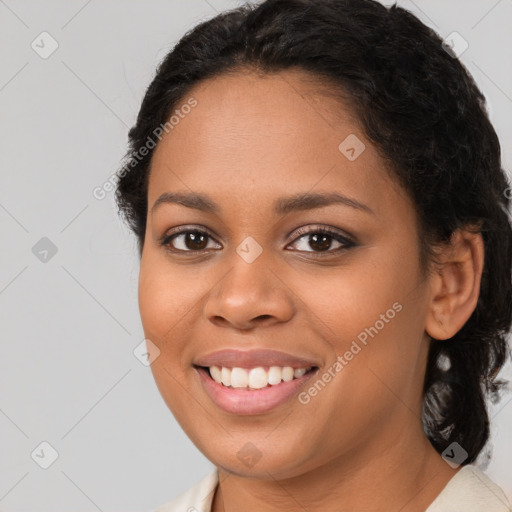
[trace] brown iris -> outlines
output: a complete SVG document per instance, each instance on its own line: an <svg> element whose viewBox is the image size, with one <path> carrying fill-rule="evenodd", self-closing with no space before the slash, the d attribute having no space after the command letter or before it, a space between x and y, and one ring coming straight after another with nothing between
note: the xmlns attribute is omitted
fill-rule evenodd
<svg viewBox="0 0 512 512"><path fill-rule="evenodd" d="M332 237L326 234L316 233L311 235L309 243L312 248L320 251L329 250L331 243L331 239Z"/></svg>
<svg viewBox="0 0 512 512"><path fill-rule="evenodd" d="M202 250L206 248L208 241L208 236L202 233L193 231L192 232L188 232L184 234L186 247L191 250Z"/></svg>

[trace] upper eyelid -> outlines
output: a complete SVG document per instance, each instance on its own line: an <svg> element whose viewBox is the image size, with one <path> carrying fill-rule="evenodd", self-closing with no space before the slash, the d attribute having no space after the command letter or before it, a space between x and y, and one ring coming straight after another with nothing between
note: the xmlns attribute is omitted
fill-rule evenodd
<svg viewBox="0 0 512 512"><path fill-rule="evenodd" d="M325 231L331 234L337 235L350 241L354 241L354 237L337 228L333 228L322 225L309 224L295 229L287 236L295 236L294 240L302 236L317 232L318 231Z"/></svg>
<svg viewBox="0 0 512 512"><path fill-rule="evenodd" d="M203 226L199 225L192 225L190 226L186 225L175 228L177 229L175 230L166 231L166 232L160 239L161 242L171 237L181 235L185 233L192 232L201 232L206 234L212 238L212 239L216 239L216 235L215 235L207 228Z"/></svg>

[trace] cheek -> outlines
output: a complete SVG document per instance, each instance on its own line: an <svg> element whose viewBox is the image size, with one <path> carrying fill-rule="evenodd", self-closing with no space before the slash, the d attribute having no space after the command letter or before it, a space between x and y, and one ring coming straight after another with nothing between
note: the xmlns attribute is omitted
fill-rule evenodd
<svg viewBox="0 0 512 512"><path fill-rule="evenodd" d="M418 298L422 291L419 287L419 278L416 260L413 256L401 259L397 255L397 249L382 246L351 254L339 267L327 267L308 272L303 272L293 277L291 287L300 299L299 303L308 307L300 307L303 313L317 326L318 332L331 346L338 353L342 353L349 349L352 340L359 339L364 343L365 339L378 335L385 338L387 333L391 335L398 325L416 324L420 323ZM396 337L392 334L391 338L394 343Z"/></svg>
<svg viewBox="0 0 512 512"><path fill-rule="evenodd" d="M162 341L165 331L168 330L173 323L173 318L176 314L177 301L172 291L175 287L176 283L171 282L170 278L156 268L148 265L141 265L139 277L138 300L141 319L146 337L155 342Z"/></svg>
<svg viewBox="0 0 512 512"><path fill-rule="evenodd" d="M175 267L171 268L162 258L149 255L141 260L141 264L139 276L138 295L139 309L145 334L151 339L151 335L157 340L168 342L177 337L176 334L183 329L182 325L187 322L187 317L194 315L205 287L204 282Z"/></svg>
<svg viewBox="0 0 512 512"><path fill-rule="evenodd" d="M311 399L313 408L321 408L321 403L339 404L337 410L341 416L350 409L351 414L367 414L359 405L378 398L383 408L388 399L396 401L395 395L402 396L412 388L416 394L420 394L423 360L420 356L424 346L423 342L425 309L425 287L421 284L417 259L412 254L399 258L400 247L386 249L380 248L361 260L354 258L355 263L314 276L303 274L296 289L297 293L303 300L312 323L316 326L319 339L323 339L330 355L327 365L328 372L323 380L329 382L324 386L320 384L314 393L330 395L326 401Z"/></svg>
<svg viewBox="0 0 512 512"><path fill-rule="evenodd" d="M184 391L182 383L186 381L191 368L184 363L187 344L187 332L190 332L191 323L195 313L194 307L201 295L194 280L187 280L183 274L171 268L160 258L148 254L142 257L139 276L138 297L140 315L145 337L153 342L161 351L150 367L156 384L164 400L171 411L179 421L186 417L187 404L190 404L190 394Z"/></svg>
<svg viewBox="0 0 512 512"><path fill-rule="evenodd" d="M176 414L182 406L180 405L181 397L178 382L182 382L185 378L184 369L182 362L186 345L182 330L193 312L186 295L190 295L190 288L184 288L182 280L173 272L153 258L142 258L140 267L138 294L139 309L145 337L157 346L160 351L158 356L150 366L156 383L169 408Z"/></svg>
<svg viewBox="0 0 512 512"><path fill-rule="evenodd" d="M139 276L138 295L139 310L145 337L153 342L159 349L160 353L151 366L156 383L173 413L181 402L183 394L180 383L190 380L192 373L191 359L195 356L193 352L193 334L200 320L200 314L209 291L219 278L211 275L211 272L200 272L192 266L171 265L164 255L157 254L148 250L141 260Z"/></svg>

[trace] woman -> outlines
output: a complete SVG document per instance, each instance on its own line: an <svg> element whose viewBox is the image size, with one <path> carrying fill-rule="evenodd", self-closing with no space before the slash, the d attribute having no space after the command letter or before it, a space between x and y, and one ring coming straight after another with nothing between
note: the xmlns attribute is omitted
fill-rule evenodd
<svg viewBox="0 0 512 512"><path fill-rule="evenodd" d="M138 239L140 257L139 304L148 350L158 355L150 366L164 400L188 436L217 469L160 511L423 511L510 511L504 492L473 464L490 436L485 398L497 395L501 384L495 379L510 352L505 339L511 324L511 279L512 233L508 217L508 182L501 167L499 141L485 111L484 98L465 69L435 33L407 11L368 0L268 0L259 5L241 7L204 22L185 35L161 63L143 101L136 124L129 132L130 150L119 174L117 198L120 209Z"/></svg>

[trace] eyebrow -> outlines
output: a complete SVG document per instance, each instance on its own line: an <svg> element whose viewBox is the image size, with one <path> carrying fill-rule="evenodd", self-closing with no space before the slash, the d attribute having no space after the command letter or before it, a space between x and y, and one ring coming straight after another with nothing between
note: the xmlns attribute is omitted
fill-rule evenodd
<svg viewBox="0 0 512 512"><path fill-rule="evenodd" d="M375 215L372 209L366 205L352 198L334 192L332 193L300 193L285 197L278 198L274 203L274 212L279 215L284 215L294 211L304 211L324 207L333 204L340 204ZM175 192L171 193L164 193L157 199L151 209L151 215L161 204L179 204L186 207L199 210L207 213L216 214L220 214L220 207L207 196L199 193L190 193Z"/></svg>

